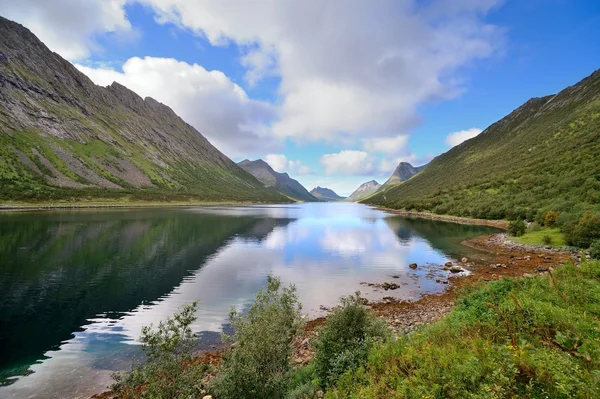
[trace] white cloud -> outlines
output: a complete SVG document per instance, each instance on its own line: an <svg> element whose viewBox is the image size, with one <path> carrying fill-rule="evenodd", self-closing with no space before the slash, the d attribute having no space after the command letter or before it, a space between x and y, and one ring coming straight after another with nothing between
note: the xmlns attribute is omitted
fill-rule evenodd
<svg viewBox="0 0 600 399"><path fill-rule="evenodd" d="M408 153L408 135L400 135L395 137L390 137L370 139L364 140L363 144L366 150L372 152L378 152L382 153L391 154Z"/></svg>
<svg viewBox="0 0 600 399"><path fill-rule="evenodd" d="M325 167L325 171L327 175L369 175L375 170L376 160L366 152L354 150L344 150L337 153L323 155L320 159L321 164Z"/></svg>
<svg viewBox="0 0 600 399"><path fill-rule="evenodd" d="M393 138L398 141L420 122L417 107L424 102L453 97L461 91L460 69L475 60L492 56L501 45L503 31L484 22L485 15L499 0L474 1L470 0L416 2L412 0L382 0L375 2L356 0L333 0L325 2L319 0L291 1L267 0L259 2L237 1L141 0L156 11L159 22L171 22L190 29L205 37L215 46L234 42L243 48L242 64L248 68L246 78L252 85L272 74L280 75L278 118L272 125L272 134L280 138L290 137L299 140L350 143L356 140Z"/></svg>
<svg viewBox="0 0 600 399"><path fill-rule="evenodd" d="M70 60L83 60L93 52L99 52L101 48L94 39L95 35L109 33L135 35L123 8L127 0L51 0L0 0L0 9L3 17L20 22L35 34L52 50Z"/></svg>
<svg viewBox="0 0 600 399"><path fill-rule="evenodd" d="M169 58L135 57L128 60L123 66L123 72L102 68L92 68L80 65L75 66L99 85L108 85L115 81L122 84L144 97L149 96L168 105L187 122L192 125L222 151L231 157L246 153L279 148L278 144L265 135L265 126L275 117L273 107L265 102L249 99L244 90L219 71L208 71L198 64L192 65Z"/></svg>
<svg viewBox="0 0 600 399"><path fill-rule="evenodd" d="M445 141L448 146L453 147L460 144L465 141L478 135L483 131L479 128L470 128L470 129L454 132L448 134Z"/></svg>
<svg viewBox="0 0 600 399"><path fill-rule="evenodd" d="M286 172L293 174L299 174L304 175L312 173L311 169L306 166L302 165L300 161L295 161L289 160L285 155L281 154L269 154L264 157L264 161L268 163L274 170L281 173Z"/></svg>
<svg viewBox="0 0 600 399"><path fill-rule="evenodd" d="M300 175L308 175L313 174L313 171L308 167L304 165L301 165L297 172Z"/></svg>

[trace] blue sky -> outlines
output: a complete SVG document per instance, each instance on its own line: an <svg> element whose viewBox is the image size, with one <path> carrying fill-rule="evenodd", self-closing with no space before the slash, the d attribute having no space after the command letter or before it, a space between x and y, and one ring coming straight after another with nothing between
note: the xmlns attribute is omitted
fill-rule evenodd
<svg viewBox="0 0 600 399"><path fill-rule="evenodd" d="M96 83L106 85L116 80L143 96L151 96L168 105L234 160L263 158L279 171L286 171L310 189L317 185L329 187L346 196L361 183L373 179L384 182L400 160L420 165L490 125L532 97L555 93L600 69L600 1L535 0L524 1L472 0L441 1L383 0L369 3L361 0L303 1L279 1L108 0L0 1L0 14L27 26L52 49L74 63Z"/></svg>

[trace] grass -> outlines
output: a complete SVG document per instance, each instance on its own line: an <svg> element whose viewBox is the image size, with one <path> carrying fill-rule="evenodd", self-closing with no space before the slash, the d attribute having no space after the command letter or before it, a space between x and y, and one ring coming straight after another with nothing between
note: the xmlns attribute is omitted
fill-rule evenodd
<svg viewBox="0 0 600 399"><path fill-rule="evenodd" d="M518 397L539 398L600 398L600 262L590 262L578 267L567 265L560 268L550 275L533 278L504 279L481 286L462 297L450 315L440 322L428 326L395 342L380 345L371 351L367 365L344 375L335 388L327 393L326 398L492 398Z"/></svg>
<svg viewBox="0 0 600 399"><path fill-rule="evenodd" d="M559 228L543 228L533 231L528 229L525 234L519 237L510 237L511 240L517 243L522 244L541 246L545 246L548 245L556 247L565 246L566 244L565 238L563 234ZM545 237L550 237L550 244L547 244L544 240Z"/></svg>

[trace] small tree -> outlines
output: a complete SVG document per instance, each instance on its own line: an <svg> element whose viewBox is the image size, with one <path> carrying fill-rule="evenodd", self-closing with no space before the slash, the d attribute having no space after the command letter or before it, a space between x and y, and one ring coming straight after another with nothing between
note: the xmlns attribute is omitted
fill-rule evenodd
<svg viewBox="0 0 600 399"><path fill-rule="evenodd" d="M568 244L584 248L588 248L595 240L600 239L600 216L588 211L578 220L567 223L563 228L564 233Z"/></svg>
<svg viewBox="0 0 600 399"><path fill-rule="evenodd" d="M548 211L544 216L544 222L545 226L550 227L551 227L555 226L557 222L560 215L560 212L554 211Z"/></svg>
<svg viewBox="0 0 600 399"><path fill-rule="evenodd" d="M509 223L508 230L509 234L513 236L518 237L522 236L525 232L526 228L526 226L523 220L522 219L518 219L515 221L513 221Z"/></svg>
<svg viewBox="0 0 600 399"><path fill-rule="evenodd" d="M191 329L191 325L196 319L195 312L197 308L197 301L184 307L177 313L163 322L161 321L155 330L152 325L143 327L140 339L147 360L139 365L133 365L131 373L125 374L114 374L115 383L112 388L119 398L179 398L198 397L203 391L202 378L207 371L209 366L199 363L194 363L192 357L193 350L197 344L197 338Z"/></svg>
<svg viewBox="0 0 600 399"><path fill-rule="evenodd" d="M336 308L327 319L327 324L321 329L319 339L315 342L316 356L314 361L316 374L322 387L326 387L335 383L341 375L351 368L359 367L367 361L369 350L375 341L385 339L388 333L385 323L363 305L360 293L356 291L355 295L343 298L341 306Z"/></svg>
<svg viewBox="0 0 600 399"><path fill-rule="evenodd" d="M292 342L302 328L301 308L293 285L282 289L280 280L269 275L266 287L258 292L256 299L245 316L232 309L230 316L231 324L234 330L234 335L227 338L236 342L231 351L224 357L219 374L214 381L212 390L217 398L224 399L234 398L239 399L283 398L289 386L291 371L290 359L292 354Z"/></svg>

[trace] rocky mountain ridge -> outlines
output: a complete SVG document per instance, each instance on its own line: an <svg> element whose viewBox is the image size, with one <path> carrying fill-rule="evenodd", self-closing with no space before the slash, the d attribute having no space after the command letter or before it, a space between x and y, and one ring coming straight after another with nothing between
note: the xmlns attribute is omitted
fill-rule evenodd
<svg viewBox="0 0 600 399"><path fill-rule="evenodd" d="M281 173L277 172L266 162L261 159L253 161L246 159L237 164L258 179L266 187L272 187L287 197L300 201L317 201L319 200L309 193L297 180L293 179L286 173Z"/></svg>
<svg viewBox="0 0 600 399"><path fill-rule="evenodd" d="M328 188L317 186L310 191L310 194L322 201L330 202L331 201L340 201L345 199L345 197L340 196L332 190Z"/></svg>
<svg viewBox="0 0 600 399"><path fill-rule="evenodd" d="M374 193L382 186L376 180L371 180L360 185L350 196L345 199L348 201L358 201L369 196Z"/></svg>
<svg viewBox="0 0 600 399"><path fill-rule="evenodd" d="M132 197L150 199L174 199L272 201L287 200L273 190L265 189L263 185L214 147L195 129L180 118L167 106L151 98L143 98L118 83L105 87L98 86L66 60L51 51L32 33L21 25L0 17L0 200L39 200L88 197Z"/></svg>

